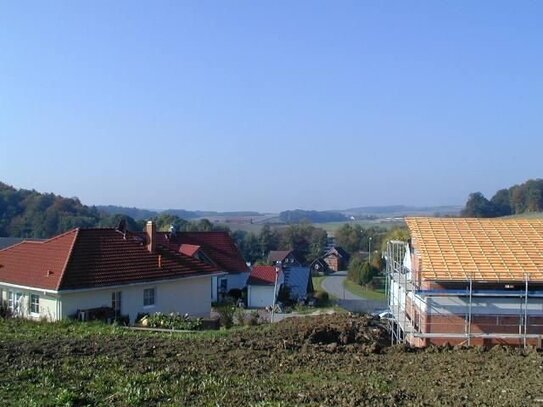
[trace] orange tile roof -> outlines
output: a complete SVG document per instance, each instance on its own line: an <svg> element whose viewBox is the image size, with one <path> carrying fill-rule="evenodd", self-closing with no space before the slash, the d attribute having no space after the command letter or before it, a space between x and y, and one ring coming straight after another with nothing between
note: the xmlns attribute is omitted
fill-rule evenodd
<svg viewBox="0 0 543 407"><path fill-rule="evenodd" d="M230 273L237 273L250 271L239 249L232 238L227 232L219 231L210 231L208 232L178 232L174 235L168 232L157 232L157 243L174 251L180 251L182 245L186 245L199 246L200 250L218 267L223 271Z"/></svg>
<svg viewBox="0 0 543 407"><path fill-rule="evenodd" d="M255 265L252 269L248 278L247 285L274 285L277 277L277 271L275 266L259 265Z"/></svg>
<svg viewBox="0 0 543 407"><path fill-rule="evenodd" d="M179 252L185 255L192 257L194 257L196 253L200 250L200 246L198 245L185 244L181 244L179 248Z"/></svg>
<svg viewBox="0 0 543 407"><path fill-rule="evenodd" d="M114 229L76 229L42 242L24 242L0 251L0 282L45 289L56 290L91 288L150 281L154 281L202 275L210 275L219 272L217 267L161 246L157 247L156 253L149 253L141 237L131 233L123 234Z"/></svg>
<svg viewBox="0 0 543 407"><path fill-rule="evenodd" d="M75 229L47 240L38 242L32 241L25 241L10 247L0 250L0 280L1 282L53 290L57 289L67 265L67 261L78 235L79 230Z"/></svg>
<svg viewBox="0 0 543 407"><path fill-rule="evenodd" d="M479 281L523 281L527 275L530 281L543 281L543 219L532 218L528 219L502 218L487 219L465 218L427 218L407 217L406 221L412 238L412 244L420 261L420 269L422 278L427 280L456 281L471 279Z"/></svg>

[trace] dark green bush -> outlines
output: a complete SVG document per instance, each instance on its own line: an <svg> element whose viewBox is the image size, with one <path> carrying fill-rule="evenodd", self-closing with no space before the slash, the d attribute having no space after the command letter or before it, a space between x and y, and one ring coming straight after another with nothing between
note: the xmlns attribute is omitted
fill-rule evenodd
<svg viewBox="0 0 543 407"><path fill-rule="evenodd" d="M318 306L326 306L329 302L329 294L325 291L319 291L315 292L314 296Z"/></svg>
<svg viewBox="0 0 543 407"><path fill-rule="evenodd" d="M234 315L236 311L236 306L231 304L221 305L216 307L215 309L219 316L221 326L227 328L227 329L233 326L234 322Z"/></svg>

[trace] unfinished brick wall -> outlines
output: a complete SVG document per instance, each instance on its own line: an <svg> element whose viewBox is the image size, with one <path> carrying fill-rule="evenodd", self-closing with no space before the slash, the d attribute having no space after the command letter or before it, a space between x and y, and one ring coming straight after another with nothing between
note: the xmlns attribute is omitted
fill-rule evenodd
<svg viewBox="0 0 543 407"><path fill-rule="evenodd" d="M522 320L519 316L501 315L491 315L493 316L472 315L471 334L483 333L524 334L524 329ZM467 332L468 326L465 315L433 315L421 314L421 321L420 331L425 333L462 334ZM417 339L412 341L413 346L424 346L430 344L442 345L446 343L455 344L465 343L465 338L447 338L445 334L443 338ZM478 338L471 338L471 345L484 345L503 344L520 345L524 342L522 338L516 339L506 339L494 338L490 339ZM527 334L536 334L543 335L543 316L528 316ZM538 340L532 339L528 341L530 345L538 346Z"/></svg>

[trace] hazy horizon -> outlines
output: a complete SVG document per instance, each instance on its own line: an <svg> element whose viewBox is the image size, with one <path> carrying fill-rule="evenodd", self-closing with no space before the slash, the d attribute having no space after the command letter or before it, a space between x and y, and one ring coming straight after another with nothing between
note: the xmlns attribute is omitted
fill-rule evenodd
<svg viewBox="0 0 543 407"><path fill-rule="evenodd" d="M85 204L192 210L277 212L288 209L330 210L366 206L438 206L463 205L471 192L479 191L490 197L498 190L542 176L543 73L543 3L490 1L445 3L441 2L246 2L226 3L202 1L147 4L139 1L55 2L5 2L0 12L0 180L16 187L77 197Z"/></svg>

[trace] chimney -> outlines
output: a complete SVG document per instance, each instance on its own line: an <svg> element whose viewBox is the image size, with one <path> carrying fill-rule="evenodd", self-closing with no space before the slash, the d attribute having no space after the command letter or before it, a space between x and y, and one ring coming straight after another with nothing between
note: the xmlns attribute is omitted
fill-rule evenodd
<svg viewBox="0 0 543 407"><path fill-rule="evenodd" d="M147 246L146 244L147 250L151 253L155 253L156 251L156 227L153 221L148 221L145 226L145 230L147 237Z"/></svg>

